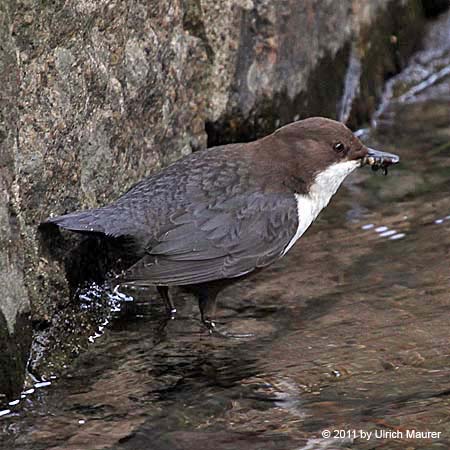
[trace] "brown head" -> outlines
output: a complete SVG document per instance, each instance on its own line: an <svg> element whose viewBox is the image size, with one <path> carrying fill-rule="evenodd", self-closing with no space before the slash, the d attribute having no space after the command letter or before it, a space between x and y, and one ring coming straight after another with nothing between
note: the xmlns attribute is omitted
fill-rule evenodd
<svg viewBox="0 0 450 450"><path fill-rule="evenodd" d="M298 187L297 191L302 192L309 189L319 175L328 177L333 185L340 185L344 178L355 169L366 164L386 169L388 165L396 163L400 160L398 156L368 148L342 123L330 119L319 117L314 117L291 123L277 130L271 135L255 143L261 150L265 148L270 149L270 157L273 161L276 157L276 166L283 166L282 170L303 183L303 188Z"/></svg>

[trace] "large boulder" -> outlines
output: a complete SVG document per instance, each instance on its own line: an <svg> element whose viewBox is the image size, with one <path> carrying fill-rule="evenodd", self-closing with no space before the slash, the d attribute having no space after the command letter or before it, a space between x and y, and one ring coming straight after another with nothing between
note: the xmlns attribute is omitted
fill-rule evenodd
<svg viewBox="0 0 450 450"><path fill-rule="evenodd" d="M2 291L0 298L0 405L5 395L14 395L19 392L24 379L25 367L28 356L31 337L31 328L29 324L30 303L25 281L25 243L21 235L21 229L16 195L20 180L16 178L14 154L17 150L17 126L18 114L17 101L19 89L19 73L15 47L11 37L10 12L6 4L2 3L0 7L0 73L0 219L0 284Z"/></svg>
<svg viewBox="0 0 450 450"><path fill-rule="evenodd" d="M67 325L77 321L76 305L71 304L63 257L53 258L38 237L37 224L50 215L105 204L130 187L134 182L188 153L218 143L252 139L290 121L316 113L347 120L354 125L368 119L376 106L385 78L399 71L405 58L419 42L423 14L420 0L299 1L289 0L148 0L99 2L72 0L36 3L30 0L2 0L0 7L0 78L1 84L0 167L0 279L7 293L0 297L0 339L1 351L0 392L10 395L21 386L30 340L29 313L44 355L51 335L54 343L67 342ZM62 364L70 352L65 346L42 360Z"/></svg>

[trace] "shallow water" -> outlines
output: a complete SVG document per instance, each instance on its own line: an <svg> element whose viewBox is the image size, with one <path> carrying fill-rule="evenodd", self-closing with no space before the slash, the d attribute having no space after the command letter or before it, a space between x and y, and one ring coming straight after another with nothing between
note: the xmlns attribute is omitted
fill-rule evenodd
<svg viewBox="0 0 450 450"><path fill-rule="evenodd" d="M236 332L253 332L254 338L226 339L207 335L200 325L196 301L184 294L177 295L178 318L166 324L164 308L154 291L135 291L133 302L122 301L110 319L102 325L91 345L60 378L29 392L0 419L0 446L6 449L217 449L325 449L348 448L413 449L450 448L450 337L448 319L450 308L450 74L430 82L430 76L441 71L450 55L450 15L446 15L431 33L432 49L419 54L406 72L391 82L373 128L364 137L371 146L401 154L402 164L392 169L388 177L362 169L353 175L301 241L277 264L222 293L220 320ZM427 439L407 437L407 430L440 432L439 437ZM324 430L331 430L331 437L324 437Z"/></svg>

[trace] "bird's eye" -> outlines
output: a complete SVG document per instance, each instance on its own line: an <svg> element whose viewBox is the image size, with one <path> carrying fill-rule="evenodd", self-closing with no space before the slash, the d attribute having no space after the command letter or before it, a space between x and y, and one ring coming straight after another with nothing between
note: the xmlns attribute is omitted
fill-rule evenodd
<svg viewBox="0 0 450 450"><path fill-rule="evenodd" d="M339 152L343 151L345 148L344 144L342 142L339 142L335 143L333 147L334 149L335 150Z"/></svg>

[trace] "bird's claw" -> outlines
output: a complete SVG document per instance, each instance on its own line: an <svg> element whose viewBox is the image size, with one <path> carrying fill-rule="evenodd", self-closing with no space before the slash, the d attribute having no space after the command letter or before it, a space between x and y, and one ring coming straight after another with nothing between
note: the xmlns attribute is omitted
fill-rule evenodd
<svg viewBox="0 0 450 450"><path fill-rule="evenodd" d="M219 326L212 320L207 319L202 321L207 329L210 335L212 335L223 338L229 338L242 339L254 337L254 334L250 333L234 333L226 330Z"/></svg>

